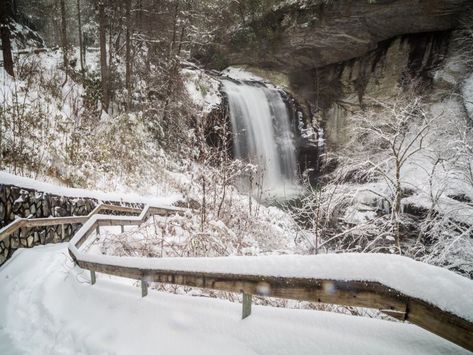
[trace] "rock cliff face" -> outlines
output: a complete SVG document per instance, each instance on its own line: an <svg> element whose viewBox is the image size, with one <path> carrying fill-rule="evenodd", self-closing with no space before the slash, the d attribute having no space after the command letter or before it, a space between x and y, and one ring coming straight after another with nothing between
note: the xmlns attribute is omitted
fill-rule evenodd
<svg viewBox="0 0 473 355"><path fill-rule="evenodd" d="M324 127L329 148L344 142L347 119L351 112L363 108L365 104L364 98L368 97L380 99L388 98L393 95L395 89L400 86L409 86L415 83L424 87L430 87L436 70L441 66L449 48L450 32L445 31L422 34L405 35L378 43L377 48L360 57L342 62L308 70L295 71L290 74L291 89L297 93L299 100L306 103L311 116L315 117L316 121Z"/></svg>
<svg viewBox="0 0 473 355"><path fill-rule="evenodd" d="M334 0L329 2L316 0L303 7L298 2L284 6L268 13L256 22L250 24L234 34L224 49L225 56L231 64L246 64L271 68L285 72L289 72L324 66L345 61L362 56L378 47L378 43L400 35L449 30L457 26L458 16L471 1L468 0Z"/></svg>
<svg viewBox="0 0 473 355"><path fill-rule="evenodd" d="M306 117L313 117L315 128L324 127L328 149L335 149L338 144L344 142L344 132L350 112L363 108L363 97L368 96L379 98L388 97L394 88L414 79L427 87L432 80L434 71L441 65L449 47L451 31L457 27L459 17L473 3L469 0L347 0L320 1L314 0L302 7L298 1L278 8L233 34L232 40L222 47L222 53L228 63L234 65L246 65L286 74L289 84L289 89L305 108Z"/></svg>

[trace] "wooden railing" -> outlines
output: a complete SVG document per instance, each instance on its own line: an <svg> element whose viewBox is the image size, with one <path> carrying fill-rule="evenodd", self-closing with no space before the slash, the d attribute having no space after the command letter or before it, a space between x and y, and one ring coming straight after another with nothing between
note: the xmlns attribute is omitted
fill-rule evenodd
<svg viewBox="0 0 473 355"><path fill-rule="evenodd" d="M46 226L76 224L83 224L91 218L92 216L104 211L107 211L123 213L132 213L137 214L141 213L142 209L133 207L105 204L100 204L87 215L81 216L53 217L43 218L21 218L17 219L0 230L0 241L4 240L22 228L24 229L36 227ZM61 232L64 234L64 227Z"/></svg>
<svg viewBox="0 0 473 355"><path fill-rule="evenodd" d="M143 298L148 293L148 282L157 282L233 292L243 293L242 319L251 314L252 295L290 299L360 307L375 308L400 320L408 321L469 350L473 352L473 322L444 310L421 299L409 296L382 283L352 280L336 280L289 277L280 277L245 274L232 274L223 272L194 272L190 271L161 269L151 267L127 266L112 262L107 257L97 256L92 257L80 250L91 234L99 231L100 226L121 226L130 225L140 225L153 215L185 214L185 209L164 206L160 207L147 206L143 209L123 206L101 204L86 216L57 217L53 218L18 219L0 230L0 242L20 229L56 225L83 224L69 243L69 253L79 267L90 270L92 283L96 283L96 272L141 280ZM138 216L120 216L98 214L104 211L138 214Z"/></svg>
<svg viewBox="0 0 473 355"><path fill-rule="evenodd" d="M69 243L69 253L79 267L90 270L92 284L96 283L96 272L139 280L141 280L142 296L146 296L148 291L148 281L234 292L243 293L243 302L242 319L251 314L251 300L253 295L362 307L376 308L389 315L401 320L408 321L469 350L473 352L473 322L446 311L421 299L410 296L378 282L330 280L306 278L284 277L274 277L246 274L231 274L223 272L195 272L124 265L114 262L110 262L109 258L98 255L90 256L79 250L90 235L100 226L123 225L139 225L155 214L164 214L183 213L183 209L152 207L147 206L139 216L131 217L95 215L86 222Z"/></svg>

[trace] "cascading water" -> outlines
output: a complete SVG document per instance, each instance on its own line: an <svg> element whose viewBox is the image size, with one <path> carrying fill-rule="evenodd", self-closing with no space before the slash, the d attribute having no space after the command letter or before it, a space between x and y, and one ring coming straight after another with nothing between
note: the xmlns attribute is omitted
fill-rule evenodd
<svg viewBox="0 0 473 355"><path fill-rule="evenodd" d="M260 85L256 86L227 80L223 80L223 87L228 97L233 136L235 158L246 160L258 165L260 174L262 174L263 191L268 195L279 198L293 195L298 184L297 173L296 154L292 130L290 129L289 112L278 90Z"/></svg>

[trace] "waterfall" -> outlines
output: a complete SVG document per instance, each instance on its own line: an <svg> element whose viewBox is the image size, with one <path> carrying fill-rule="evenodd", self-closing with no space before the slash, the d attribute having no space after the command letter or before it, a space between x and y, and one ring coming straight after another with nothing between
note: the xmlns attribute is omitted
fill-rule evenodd
<svg viewBox="0 0 473 355"><path fill-rule="evenodd" d="M223 87L228 97L233 136L235 158L251 162L257 165L262 176L262 188L268 194L274 197L287 197L294 194L297 184L297 167L293 133L290 127L289 112L278 90L261 85L256 86L227 80L223 80Z"/></svg>

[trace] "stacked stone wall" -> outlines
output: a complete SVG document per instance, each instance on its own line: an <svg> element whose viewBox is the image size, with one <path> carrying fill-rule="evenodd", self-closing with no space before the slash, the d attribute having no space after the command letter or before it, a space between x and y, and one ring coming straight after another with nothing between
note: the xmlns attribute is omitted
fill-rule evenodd
<svg viewBox="0 0 473 355"><path fill-rule="evenodd" d="M4 185L0 184L0 229L13 222L16 218L37 218L52 217L81 216L88 215L100 203L132 207L143 208L143 204L118 201L99 201L98 199L81 197L67 197L12 185ZM81 226L81 224L71 224L63 226L59 225L45 226L47 227L22 228L0 242L0 265L10 258L14 251L22 247L31 247L39 245L69 241L75 233ZM115 212L105 212L108 214L124 214Z"/></svg>

